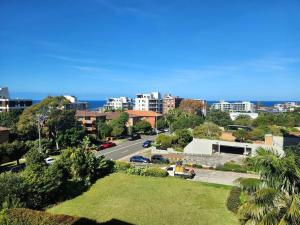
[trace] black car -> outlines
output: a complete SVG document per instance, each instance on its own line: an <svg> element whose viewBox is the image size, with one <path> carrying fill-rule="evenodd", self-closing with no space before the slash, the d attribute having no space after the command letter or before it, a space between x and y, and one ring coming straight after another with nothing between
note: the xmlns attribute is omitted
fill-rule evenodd
<svg viewBox="0 0 300 225"><path fill-rule="evenodd" d="M169 159L165 158L161 155L156 155L158 154L154 155L151 157L151 162L156 163L166 163L166 164L170 163Z"/></svg>
<svg viewBox="0 0 300 225"><path fill-rule="evenodd" d="M141 138L141 135L139 134L135 134L137 133L133 134L127 139L130 141L136 140Z"/></svg>
<svg viewBox="0 0 300 225"><path fill-rule="evenodd" d="M135 156L134 156L130 158L130 162L147 163L150 163L151 162L149 158L146 158L142 156L137 155Z"/></svg>
<svg viewBox="0 0 300 225"><path fill-rule="evenodd" d="M13 172L14 173L20 172L21 171L25 169L26 165L25 164L21 164L16 166L15 166L10 169L9 171Z"/></svg>
<svg viewBox="0 0 300 225"><path fill-rule="evenodd" d="M143 143L143 147L146 148L151 147L152 141L148 140Z"/></svg>

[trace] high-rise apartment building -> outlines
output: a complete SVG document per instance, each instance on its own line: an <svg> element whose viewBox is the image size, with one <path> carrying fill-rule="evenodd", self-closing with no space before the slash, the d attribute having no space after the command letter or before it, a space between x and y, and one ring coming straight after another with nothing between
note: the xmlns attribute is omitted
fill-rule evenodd
<svg viewBox="0 0 300 225"><path fill-rule="evenodd" d="M134 109L136 110L145 111L153 111L158 113L162 113L163 109L163 101L159 92L150 92L152 93L142 94L137 94L135 100L135 105Z"/></svg>
<svg viewBox="0 0 300 225"><path fill-rule="evenodd" d="M134 104L132 99L127 97L120 97L118 98L109 98L104 106L105 109L116 110L129 110L133 109L133 106Z"/></svg>
<svg viewBox="0 0 300 225"><path fill-rule="evenodd" d="M1 87L0 90L0 112L5 112L16 109L24 109L32 105L32 100L30 99L11 99L9 93L9 91L7 87Z"/></svg>
<svg viewBox="0 0 300 225"><path fill-rule="evenodd" d="M214 103L212 106L213 109L215 109L227 112L255 112L255 106L253 103L244 101L242 102L237 102L231 103L223 101L218 102L220 103Z"/></svg>
<svg viewBox="0 0 300 225"><path fill-rule="evenodd" d="M171 110L179 107L180 103L183 99L183 98L176 97L171 95L172 94L166 94L165 96L164 94L163 101L163 114L165 114L169 112Z"/></svg>

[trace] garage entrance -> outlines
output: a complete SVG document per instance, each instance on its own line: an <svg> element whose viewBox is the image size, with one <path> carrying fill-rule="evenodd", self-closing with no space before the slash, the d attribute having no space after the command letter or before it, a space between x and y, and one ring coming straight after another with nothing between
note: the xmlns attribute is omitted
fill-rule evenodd
<svg viewBox="0 0 300 225"><path fill-rule="evenodd" d="M220 152L223 153L238 154L243 155L245 150L243 147L237 147L229 146L221 145L220 148Z"/></svg>

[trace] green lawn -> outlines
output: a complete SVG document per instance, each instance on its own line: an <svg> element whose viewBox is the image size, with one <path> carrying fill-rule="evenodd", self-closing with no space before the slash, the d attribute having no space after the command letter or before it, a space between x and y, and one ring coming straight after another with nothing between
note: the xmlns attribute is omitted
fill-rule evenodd
<svg viewBox="0 0 300 225"><path fill-rule="evenodd" d="M231 225L238 224L237 217L226 209L225 202L231 187L183 180L176 178L158 178L129 175L121 173L117 173L99 180L88 191L73 199L62 203L52 208L48 209L48 212L86 217L91 219L95 219L100 222L104 222L113 219L117 219L132 224L149 224L158 225L162 224L179 225L193 224L206 225Z"/></svg>

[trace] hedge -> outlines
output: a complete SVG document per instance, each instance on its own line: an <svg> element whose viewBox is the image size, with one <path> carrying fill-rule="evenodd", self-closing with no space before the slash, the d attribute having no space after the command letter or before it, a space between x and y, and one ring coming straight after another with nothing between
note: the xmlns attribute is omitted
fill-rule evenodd
<svg viewBox="0 0 300 225"><path fill-rule="evenodd" d="M168 173L164 170L160 168L155 167L152 167L144 169L144 176L160 177L167 177L168 175Z"/></svg>
<svg viewBox="0 0 300 225"><path fill-rule="evenodd" d="M226 205L227 209L235 213L237 213L238 209L239 208L241 204L240 197L241 193L241 189L237 187L234 187L230 192L226 202Z"/></svg>
<svg viewBox="0 0 300 225"><path fill-rule="evenodd" d="M2 212L0 216L0 224L3 225L88 225L86 224L93 225L100 225L96 221L85 218L80 217L76 217L65 215L56 215L52 214L42 211L38 211L25 208L16 208L18 209L13 209L7 210Z"/></svg>
<svg viewBox="0 0 300 225"><path fill-rule="evenodd" d="M225 163L224 165L220 165L216 167L216 170L227 171L238 172L243 173L247 173L248 169L249 168L245 165L242 165L230 162Z"/></svg>
<svg viewBox="0 0 300 225"><path fill-rule="evenodd" d="M132 165L129 163L121 161L114 161L114 171L116 172L125 171L130 168L132 168Z"/></svg>

